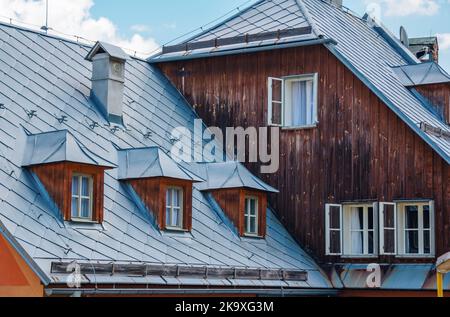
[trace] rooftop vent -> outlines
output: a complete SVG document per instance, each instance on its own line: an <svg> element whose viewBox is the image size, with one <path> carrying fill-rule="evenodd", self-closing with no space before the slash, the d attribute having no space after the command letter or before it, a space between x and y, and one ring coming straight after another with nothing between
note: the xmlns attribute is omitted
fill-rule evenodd
<svg viewBox="0 0 450 317"><path fill-rule="evenodd" d="M109 122L117 124L123 124L123 104L124 94L125 72L125 66L128 56L121 48L102 42L97 42L85 59L91 61L93 66L92 73L92 84L91 97L99 106L101 110Z"/></svg>

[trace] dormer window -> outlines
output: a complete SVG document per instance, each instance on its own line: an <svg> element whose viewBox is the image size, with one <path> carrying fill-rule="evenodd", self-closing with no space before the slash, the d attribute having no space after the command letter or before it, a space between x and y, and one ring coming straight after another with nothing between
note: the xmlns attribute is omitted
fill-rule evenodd
<svg viewBox="0 0 450 317"><path fill-rule="evenodd" d="M268 193L277 193L277 190L266 184L248 171L240 162L210 163L206 168L207 181L199 185L200 190L208 193L209 198L219 211L223 212L230 222L235 228L238 235L242 237L255 238L265 238L266 234L267 204L267 197Z"/></svg>
<svg viewBox="0 0 450 317"><path fill-rule="evenodd" d="M159 147L152 147L150 148L131 149L119 151L119 179L125 182L135 199L138 199L137 203L142 206L145 212L150 213L160 230L171 231L191 231L192 227L192 199L193 183L201 180L183 169L165 153Z"/></svg>
<svg viewBox="0 0 450 317"><path fill-rule="evenodd" d="M88 220L91 221L93 220L93 192L94 178L90 175L74 173L72 177L72 202L71 209L72 219Z"/></svg>
<svg viewBox="0 0 450 317"><path fill-rule="evenodd" d="M104 178L105 170L114 168L114 165L100 158L81 145L69 131L64 130L34 135L28 135L26 151L23 166L29 169L39 188L52 202L61 214L61 218L66 221L102 223L104 212Z"/></svg>
<svg viewBox="0 0 450 317"><path fill-rule="evenodd" d="M184 192L183 188L179 187L168 187L166 191L166 228L171 229L183 229L183 214L184 210L183 206L184 196Z"/></svg>
<svg viewBox="0 0 450 317"><path fill-rule="evenodd" d="M258 221L259 223L258 214L258 198L253 196L246 196L245 201L245 212L244 217L245 231L245 235L252 236L258 236L259 230L258 226L259 228Z"/></svg>

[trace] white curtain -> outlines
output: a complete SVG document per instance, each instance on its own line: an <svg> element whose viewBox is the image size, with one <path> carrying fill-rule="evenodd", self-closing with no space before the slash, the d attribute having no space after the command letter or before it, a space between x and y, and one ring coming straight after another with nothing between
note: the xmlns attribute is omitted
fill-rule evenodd
<svg viewBox="0 0 450 317"><path fill-rule="evenodd" d="M292 83L292 107L290 115L292 121L291 124L293 126L300 126L309 125L313 123L314 112L313 97L313 81L297 81Z"/></svg>
<svg viewBox="0 0 450 317"><path fill-rule="evenodd" d="M351 227L352 231L351 234L351 238L352 254L363 254L363 232L355 231L353 230L362 230L363 228L363 217L364 211L361 210L361 208L352 208L351 213Z"/></svg>

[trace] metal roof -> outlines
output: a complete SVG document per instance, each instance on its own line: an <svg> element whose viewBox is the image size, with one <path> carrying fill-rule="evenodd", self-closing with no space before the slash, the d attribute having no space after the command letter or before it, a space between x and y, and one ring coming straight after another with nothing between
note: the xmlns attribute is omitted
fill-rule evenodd
<svg viewBox="0 0 450 317"><path fill-rule="evenodd" d="M274 193L278 193L278 190L275 189L262 181L251 173L239 162L227 162L223 163L217 163L205 164L205 177L206 181L198 185L197 188L202 191L207 191L219 189L244 188Z"/></svg>
<svg viewBox="0 0 450 317"><path fill-rule="evenodd" d="M64 162L69 162L107 167L111 168L116 167L116 165L98 156L79 143L68 130L61 130L63 131L58 131L35 134L27 137L24 153L24 158L22 166L26 167L29 166L46 164Z"/></svg>
<svg viewBox="0 0 450 317"><path fill-rule="evenodd" d="M424 63L412 65L401 66L393 68L400 81L407 87L423 85L431 84L450 83L450 75L445 72L437 63L433 62Z"/></svg>
<svg viewBox="0 0 450 317"><path fill-rule="evenodd" d="M203 58L231 54L237 54L288 47L323 44L393 111L397 115L450 165L450 141L435 134L424 132L420 128L424 122L445 132L450 132L450 127L429 106L425 98L421 98L415 92L408 90L392 68L403 66L420 64L420 62L412 52L399 41L387 28L380 24L357 16L324 0L292 0L284 11L292 16L292 23L288 26L294 28L301 25L309 25L312 29L311 34L303 38L294 39L290 42L274 41L267 43L258 43L256 47L248 44L210 49L202 49L183 52L156 55L148 60L154 63L199 58ZM251 14L259 14L255 7L280 8L289 2L285 0L264 0L258 2L229 19L187 41L191 42L209 36L213 36L233 32L234 28L230 28L230 21L238 21L243 29L252 28L253 21L248 18ZM276 28L283 27L279 24Z"/></svg>
<svg viewBox="0 0 450 317"><path fill-rule="evenodd" d="M92 61L94 56L100 53L106 53L113 58L121 60L125 60L129 59L129 55L124 52L121 48L102 41L98 41L92 48L86 56L86 60L91 61Z"/></svg>
<svg viewBox="0 0 450 317"><path fill-rule="evenodd" d="M167 154L158 147L150 147L148 148L143 148L120 150L118 154L119 160L119 174L118 178L119 180L151 178L161 177L198 182L203 180L194 176L183 169Z"/></svg>
<svg viewBox="0 0 450 317"><path fill-rule="evenodd" d="M174 52L170 49L163 48L163 52L151 58L152 61L163 61L173 58L190 56L194 56L200 54L211 54L215 55L222 52L233 51L244 48L246 49L258 47L265 47L273 45L281 45L293 42L312 40L317 39L317 35L314 34L314 29L307 17L299 8L297 0L260 0L245 9L232 16L226 20L194 36L177 46L186 47L183 51L179 49ZM210 44L203 47L198 47L199 43ZM288 33L283 36L283 32Z"/></svg>
<svg viewBox="0 0 450 317"><path fill-rule="evenodd" d="M300 270L308 272L308 281L299 283L277 281L277 287L294 288L329 288L330 284L312 258L298 245L270 209L267 218L268 231L266 239L260 240L241 238L222 221L221 211L213 208L205 195L193 187L193 230L189 233L160 232L148 216L148 212L132 197L118 177L118 168L105 171L104 207L105 212L103 225L80 224L64 222L56 216L52 206L21 163L25 153L27 138L20 136L24 129L31 134L68 130L83 149L114 163L118 162L117 149L160 147L166 153L172 148L171 133L175 127L185 126L193 135L196 115L192 108L159 70L145 61L132 58L127 59L124 104L124 127L111 127L90 98L92 64L84 58L91 48L83 45L6 24L0 24L0 103L5 105L0 110L0 227L30 259L41 272L40 276L44 283L64 283L67 276L50 272L52 263L78 261L85 263L110 263L203 266L211 267ZM232 287L274 287L271 281L242 280L238 282L228 279L218 281L203 279L119 276L86 274L86 283L142 284L146 289L152 285L218 285ZM180 166L188 172L197 173L198 164L184 164Z"/></svg>

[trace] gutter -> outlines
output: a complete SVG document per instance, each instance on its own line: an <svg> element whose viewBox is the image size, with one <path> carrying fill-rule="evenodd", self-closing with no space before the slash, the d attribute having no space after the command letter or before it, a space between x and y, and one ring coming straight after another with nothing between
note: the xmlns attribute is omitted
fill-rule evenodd
<svg viewBox="0 0 450 317"><path fill-rule="evenodd" d="M87 288L69 288L65 289L59 288L46 288L45 291L46 296L94 296L131 295L136 296L141 295L246 295L269 296L279 297L294 296L336 296L340 291L333 289L285 289L281 288L263 289L160 289L156 288L152 289L147 289L103 288L97 289Z"/></svg>
<svg viewBox="0 0 450 317"><path fill-rule="evenodd" d="M415 123L402 112L377 88L358 70L352 64L349 60L338 51L337 51L335 47L329 44L325 44L325 45L335 57L339 60L374 93L384 103L415 132L437 153L450 165L450 157L439 147L436 144L427 134L418 127L416 123Z"/></svg>
<svg viewBox="0 0 450 317"><path fill-rule="evenodd" d="M156 64L164 62L170 62L177 61L190 60L213 57L222 56L234 55L246 53L253 53L258 52L275 50L298 47L307 46L317 45L338 44L335 40L328 38L318 38L320 39L308 40L302 41L282 44L276 45L278 44L248 48L244 48L240 49L228 50L216 52L211 52L189 55L168 57L164 57L158 58L158 56L149 59L148 62L151 64Z"/></svg>
<svg viewBox="0 0 450 317"><path fill-rule="evenodd" d="M25 262L38 277L44 286L48 286L52 282L49 278L40 268L37 264L20 245L10 233L6 229L0 221L0 235L4 237L8 243L12 246Z"/></svg>

